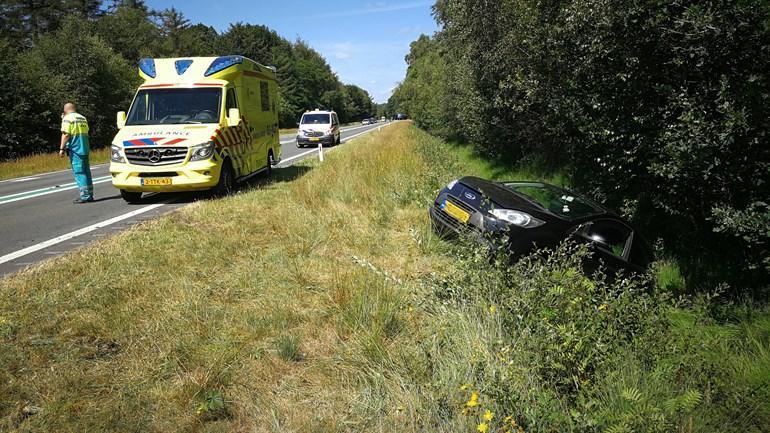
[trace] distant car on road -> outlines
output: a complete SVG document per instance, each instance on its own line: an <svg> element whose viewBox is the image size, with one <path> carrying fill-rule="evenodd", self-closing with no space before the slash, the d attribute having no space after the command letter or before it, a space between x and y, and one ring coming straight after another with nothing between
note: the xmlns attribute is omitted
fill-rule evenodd
<svg viewBox="0 0 770 433"><path fill-rule="evenodd" d="M301 117L296 138L297 143L297 147L316 146L321 143L327 146L332 146L340 143L341 139L340 134L341 134L338 116L336 112L332 111L315 110L306 112Z"/></svg>
<svg viewBox="0 0 770 433"><path fill-rule="evenodd" d="M542 182L495 182L474 177L464 177L448 184L438 195L429 211L434 230L443 235L451 235L469 231L480 234L482 238L507 249L515 257L525 255L537 248L552 248L568 238L587 244L593 253L589 268L593 269L601 262L611 276L620 272L642 273L646 271L653 259L652 250L636 229L626 221L598 204L569 190Z"/></svg>
<svg viewBox="0 0 770 433"><path fill-rule="evenodd" d="M372 123L371 119L367 118L365 119L363 119L361 123L363 124L361 125L370 125Z"/></svg>
<svg viewBox="0 0 770 433"><path fill-rule="evenodd" d="M399 113L394 116L394 120L406 120L407 118L407 116L406 115L402 113Z"/></svg>
<svg viewBox="0 0 770 433"><path fill-rule="evenodd" d="M385 116L383 116L380 118L380 122L386 122L387 120Z"/></svg>

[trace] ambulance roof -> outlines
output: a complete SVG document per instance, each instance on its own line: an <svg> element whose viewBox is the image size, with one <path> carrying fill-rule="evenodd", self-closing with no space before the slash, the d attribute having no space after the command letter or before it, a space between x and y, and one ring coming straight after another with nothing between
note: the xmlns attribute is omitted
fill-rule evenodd
<svg viewBox="0 0 770 433"><path fill-rule="evenodd" d="M139 74L145 81L142 87L160 87L202 85L223 85L241 76L247 76L270 80L276 80L276 72L274 67L265 66L243 56L235 55L230 56L208 57L153 58L147 58L139 60Z"/></svg>

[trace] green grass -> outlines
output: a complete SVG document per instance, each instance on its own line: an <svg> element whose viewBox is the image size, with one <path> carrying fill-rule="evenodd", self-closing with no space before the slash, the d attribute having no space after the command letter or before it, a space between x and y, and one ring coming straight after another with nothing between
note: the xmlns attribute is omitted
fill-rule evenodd
<svg viewBox="0 0 770 433"><path fill-rule="evenodd" d="M528 431L574 431L596 417L595 426L581 431L652 425L670 427L670 431L712 431L715 424L728 431L760 431L770 423L766 386L770 371L770 316L762 306L729 309L721 320L711 319L707 301L691 302L686 309L666 306L662 315L632 323L625 318L645 318L639 297L616 301L566 265L529 263L516 269L514 285L481 258L433 236L425 209L441 185L464 174L513 179L540 177L531 171L498 169L474 156L468 148L449 145L403 122L359 138L329 152L324 164L308 160L299 166L276 170L274 180L221 200L199 201L165 216L0 281L0 431L218 432L223 431L296 432L400 431L475 432L487 409L494 412L489 431L499 431L507 414ZM611 344L619 350L592 363L579 392L556 392L543 372L560 372L561 355L594 354L584 348L606 347L602 329L626 329L627 324L645 323L664 325L658 339L646 334L646 348ZM570 346L537 351L535 343L554 341L567 331L595 342L584 347L573 339ZM665 423L636 424L638 417L665 417ZM533 307L550 318L553 326L526 312ZM478 392L478 406L462 413L473 392ZM587 292L600 297L574 300Z"/></svg>
<svg viewBox="0 0 770 433"><path fill-rule="evenodd" d="M0 162L0 180L33 175L43 173L54 171L63 170L70 168L69 158L65 157L60 157L58 153L44 153L23 157L18 159ZM92 151L90 157L90 164L93 165L105 163L109 161L109 151L107 148L97 149Z"/></svg>
<svg viewBox="0 0 770 433"><path fill-rule="evenodd" d="M284 335L280 336L276 344L277 348L277 353L280 358L285 361L298 361L302 360L303 356L300 349L300 339L298 336Z"/></svg>

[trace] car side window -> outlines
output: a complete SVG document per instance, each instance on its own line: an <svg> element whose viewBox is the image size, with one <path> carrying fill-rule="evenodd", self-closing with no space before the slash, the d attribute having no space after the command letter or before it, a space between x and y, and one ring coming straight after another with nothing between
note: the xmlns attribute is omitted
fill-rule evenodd
<svg viewBox="0 0 770 433"><path fill-rule="evenodd" d="M229 88L227 92L226 101L226 108L225 115L229 115L229 110L233 108L238 108L238 107L235 90L233 88Z"/></svg>
<svg viewBox="0 0 770 433"><path fill-rule="evenodd" d="M336 114L336 113L332 115L332 126L337 126L338 122L338 118Z"/></svg>
<svg viewBox="0 0 770 433"><path fill-rule="evenodd" d="M587 238L597 246L617 257L623 258L628 243L632 233L629 227L617 221L608 219L601 219L584 225L581 230L581 234Z"/></svg>

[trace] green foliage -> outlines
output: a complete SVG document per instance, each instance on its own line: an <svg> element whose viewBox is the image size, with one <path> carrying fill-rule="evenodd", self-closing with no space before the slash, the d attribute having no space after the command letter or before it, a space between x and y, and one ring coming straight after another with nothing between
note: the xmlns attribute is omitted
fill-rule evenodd
<svg viewBox="0 0 770 433"><path fill-rule="evenodd" d="M77 18L67 18L59 30L40 38L34 48L22 54L19 59L20 70L26 83L26 90L36 96L36 103L46 108L31 119L17 120L25 129L30 127L23 122L30 120L34 123L43 122L49 126L39 132L43 141L55 145L58 136L61 108L65 102L71 101L76 103L80 112L88 118L91 131L91 140L94 146L103 146L110 142L115 133L114 113L127 107L138 80L133 67L115 52L101 39L91 34L89 23Z"/></svg>
<svg viewBox="0 0 770 433"><path fill-rule="evenodd" d="M460 267L448 278L429 282L434 297L418 301L427 317L440 322L427 330L424 345L426 370L432 372L430 389L442 389L448 380L455 384L468 383L479 395L479 406L462 404L461 409L434 408L435 422L448 422L453 417L474 419L489 410L496 414L489 431L504 427L499 420L509 416L526 431L634 432L711 431L716 424L726 432L764 431L770 417L770 349L770 329L765 310L750 309L757 317L743 315L735 308L730 322L717 323L708 312L710 301L702 300L704 308L679 309L665 293L648 290L648 281L608 281L600 275L586 276L579 265L587 250L563 244L556 252L531 256L510 267L506 262L490 263L484 251L458 249L451 253ZM462 401L471 400L468 384Z"/></svg>
<svg viewBox="0 0 770 433"><path fill-rule="evenodd" d="M653 270L656 288L674 294L681 294L686 292L686 283L677 264L670 261L660 261L655 264Z"/></svg>
<svg viewBox="0 0 770 433"><path fill-rule="evenodd" d="M276 66L279 84L279 127L294 127L303 111L318 107L335 109L344 123L360 120L375 111L372 99L366 91L356 86L342 84L322 56L302 41L290 42L265 26L236 23L221 35L212 27L201 24L192 24L175 8L159 11L150 10L142 1L115 1L108 9L101 8L101 1L59 0L38 5L34 2L12 1L0 5L0 55L0 71L8 82L18 83L1 96L4 108L0 130L5 138L0 145L0 158L7 159L57 148L60 107L67 101L75 101L92 126L92 146L106 146L114 134L114 113L128 108L132 94L139 81L135 64L142 57L211 56L227 54L241 54L267 65Z"/></svg>
<svg viewBox="0 0 770 433"><path fill-rule="evenodd" d="M226 405L226 403L222 394L219 390L213 389L204 391L201 397L201 401L198 406L196 411L197 415L201 416L203 420L215 420L228 416Z"/></svg>
<svg viewBox="0 0 770 433"><path fill-rule="evenodd" d="M408 65L407 76L403 83L396 89L389 102L391 115L398 111L409 112L419 126L444 136L451 137L455 134L452 123L447 123L447 119L452 118L452 114L448 112L449 90L446 84L447 66L439 45L437 41L424 35L411 44L411 50L406 59Z"/></svg>
<svg viewBox="0 0 770 433"><path fill-rule="evenodd" d="M662 238L664 249L675 256L693 290L729 281L735 294L765 287L770 279L767 193L770 180L770 148L767 144L770 113L770 57L766 55L770 42L770 5L762 0L670 3L595 0L556 2L515 2L443 0L436 3L435 15L442 28L433 38L422 37L412 45L407 76L389 103L391 111L404 111L420 125L446 137L458 137L477 144L487 156L508 162L533 161L569 171L572 185L619 210L638 223L647 234Z"/></svg>
<svg viewBox="0 0 770 433"><path fill-rule="evenodd" d="M282 335L276 343L277 352L279 357L285 361L300 361L303 357L300 346L300 341L299 337L291 335Z"/></svg>

